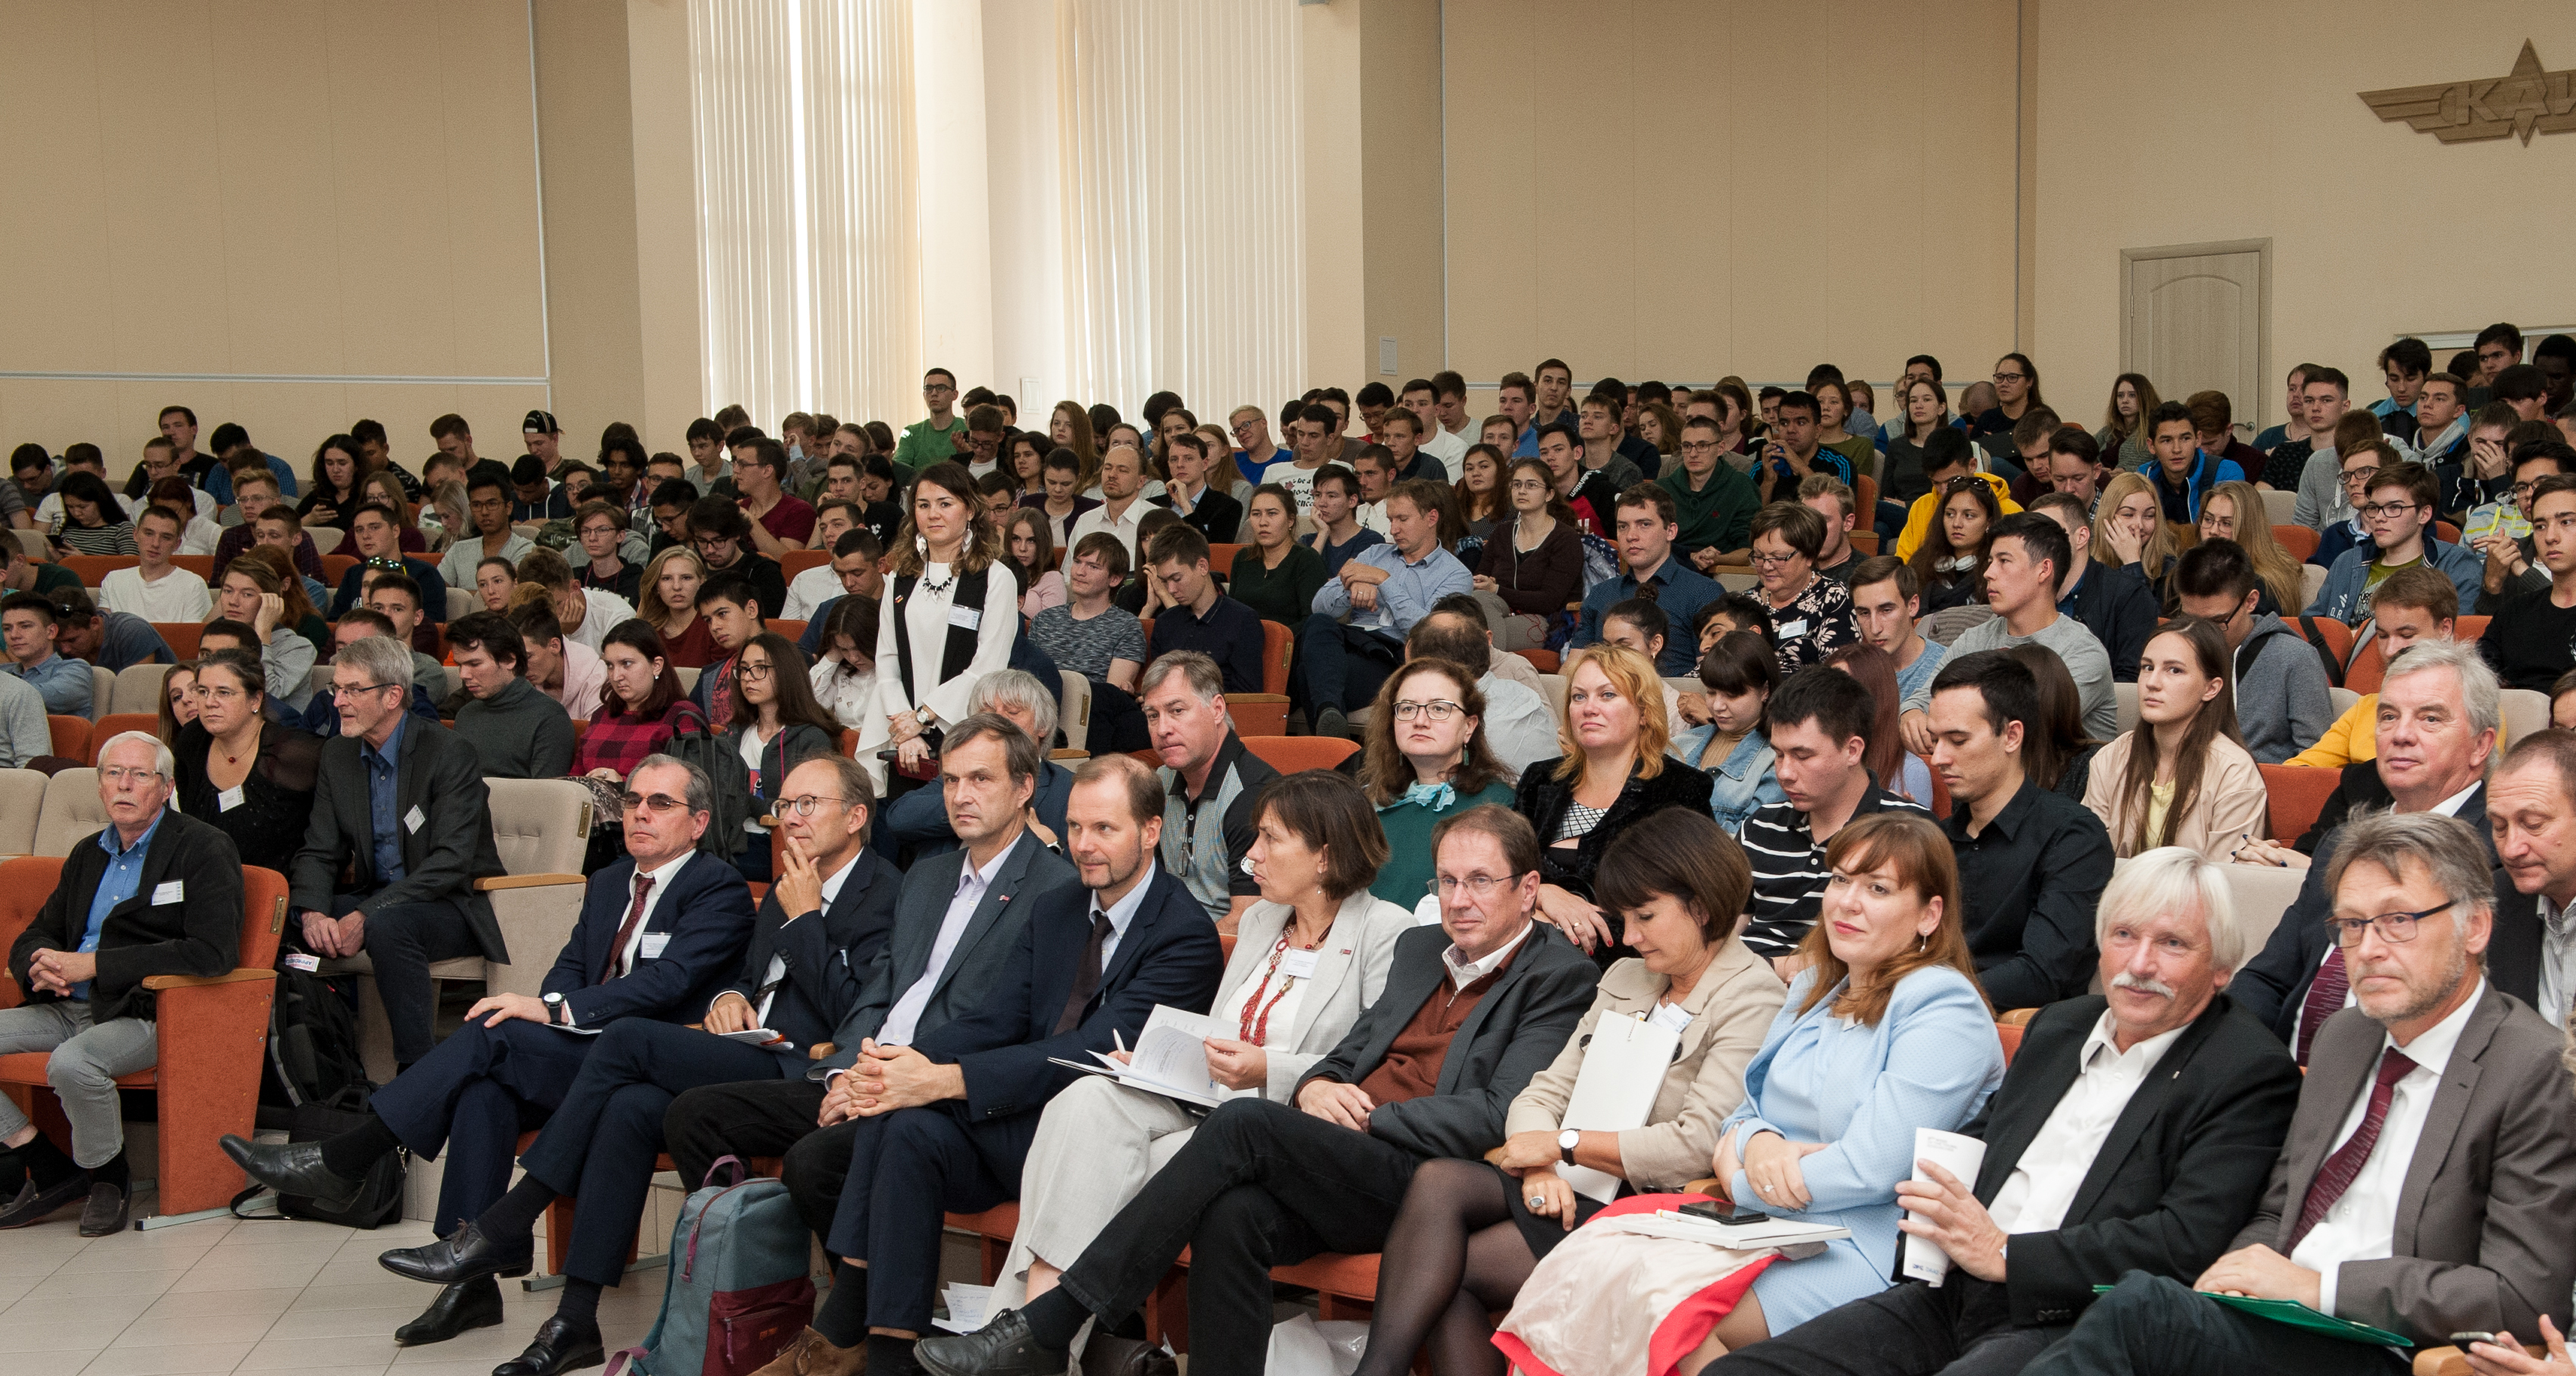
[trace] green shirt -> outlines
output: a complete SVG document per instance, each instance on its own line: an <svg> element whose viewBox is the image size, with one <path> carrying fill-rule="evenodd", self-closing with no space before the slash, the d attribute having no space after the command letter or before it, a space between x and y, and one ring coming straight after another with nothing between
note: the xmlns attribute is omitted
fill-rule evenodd
<svg viewBox="0 0 2576 1376"><path fill-rule="evenodd" d="M1752 479L1725 462L1715 464L1704 489L1691 491L1689 473L1677 464L1656 479L1674 498L1679 531L1672 548L1683 557L1706 547L1728 552L1749 547L1749 523L1761 505L1760 493Z"/></svg>
<svg viewBox="0 0 2576 1376"><path fill-rule="evenodd" d="M1398 801L1379 810L1379 819L1389 847L1389 856L1370 886L1371 893L1383 900L1410 908L1428 895L1427 883L1434 877L1433 830L1442 819L1469 808L1489 803L1509 808L1514 804L1515 792L1512 783L1498 779L1476 794L1456 794L1450 807L1436 812L1417 803Z"/></svg>
<svg viewBox="0 0 2576 1376"><path fill-rule="evenodd" d="M1260 547L1247 544L1236 554L1226 594L1252 608L1262 619L1281 623L1294 630L1301 627L1312 612L1314 598L1329 576L1323 559L1312 547L1291 541L1290 552L1275 569L1264 569Z"/></svg>
<svg viewBox="0 0 2576 1376"><path fill-rule="evenodd" d="M62 590L80 590L83 586L79 576L60 563L42 562L33 564L35 571L34 591L41 593L50 593Z"/></svg>
<svg viewBox="0 0 2576 1376"><path fill-rule="evenodd" d="M892 462L914 475L932 465L957 457L953 444L965 434L965 419L957 414L946 429L936 427L927 419L907 427L900 437Z"/></svg>

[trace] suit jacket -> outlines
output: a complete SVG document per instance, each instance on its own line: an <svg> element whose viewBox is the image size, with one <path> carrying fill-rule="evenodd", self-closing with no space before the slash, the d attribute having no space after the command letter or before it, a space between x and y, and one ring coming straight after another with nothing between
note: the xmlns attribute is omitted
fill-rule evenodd
<svg viewBox="0 0 2576 1376"><path fill-rule="evenodd" d="M1593 1001L1601 968L1547 924L1534 922L1509 965L1453 1036L1432 1096L1380 1105L1370 1114L1369 1133L1423 1157L1476 1157L1504 1140L1507 1109L1534 1076L1554 1060ZM1385 992L1360 1018L1342 1042L1304 1077L1358 1084L1381 1065L1397 1036L1449 977L1441 955L1452 943L1444 928L1421 926L1399 936Z"/></svg>
<svg viewBox="0 0 2576 1376"><path fill-rule="evenodd" d="M315 796L304 844L292 862L290 906L296 911L331 912L331 899L338 894L361 894L358 911L370 913L391 905L442 902L454 905L464 916L486 960L507 964L510 958L487 897L473 889L473 880L504 874L495 845L480 757L473 745L451 731L406 716L398 746L396 781L397 818L407 818L418 808L424 821L416 828L395 824L406 877L388 882L374 873L374 838L367 777L359 739L343 736L323 744Z"/></svg>
<svg viewBox="0 0 2576 1376"><path fill-rule="evenodd" d="M624 856L591 877L576 927L541 984L542 993L562 993L575 1023L591 1028L631 1015L684 1024L699 1017L735 965L751 933L753 918L747 885L729 862L694 851L655 901L633 966L625 975L602 980L617 958L616 936L632 903L636 862Z"/></svg>
<svg viewBox="0 0 2576 1376"><path fill-rule="evenodd" d="M949 1021L979 1007L1004 970L1039 895L1061 886L1079 887L1073 866L1025 832L1010 847L949 957L915 1029L916 1042ZM808 1068L817 1080L854 1063L863 1039L874 1038L895 1002L925 974L950 900L956 894L969 852L962 848L918 861L901 884L888 941L862 971L861 996L834 1032L835 1053Z"/></svg>
<svg viewBox="0 0 2576 1376"><path fill-rule="evenodd" d="M242 868L234 844L222 830L165 806L144 857L140 881L133 896L111 908L101 923L96 975L88 992L94 1023L121 1017L153 1018L155 995L140 984L152 975L214 976L235 967L244 920ZM27 970L35 950L76 951L86 936L90 906L111 860L94 832L72 845L53 893L11 947L9 969L30 1004L66 997L34 989ZM169 902L155 901L173 884L180 890Z"/></svg>
<svg viewBox="0 0 2576 1376"><path fill-rule="evenodd" d="M2008 1250L2005 1283L2014 1323L2025 1326L2070 1324L2095 1297L2091 1288L2135 1269L2192 1282L2216 1260L2255 1210L2297 1103L2302 1078L2295 1064L2259 1021L2221 991L2165 1051L2126 1103L2090 1164L2063 1221L2055 1231L2015 1233ZM2109 1005L2093 994L2047 1006L2033 1018L1998 1090L1966 1132L1989 1146L1973 1189L1980 1203L1990 1206L2079 1074L2081 1048Z"/></svg>
<svg viewBox="0 0 2576 1376"><path fill-rule="evenodd" d="M862 973L880 956L891 933L902 874L872 848L862 846L834 898L819 915L788 922L773 887L759 904L737 979L717 993L737 992L756 1009L772 958L783 961L783 972L764 1026L785 1036L792 1045L775 1049L783 1077L800 1076L809 1063L810 1047L832 1039L839 1025L857 1006L862 989Z"/></svg>
<svg viewBox="0 0 2576 1376"><path fill-rule="evenodd" d="M1114 1033L1132 1042L1157 1004L1193 1011L1210 1007L1225 961L1215 927L1180 878L1154 864L1142 899L1102 974L1077 1026L1064 1033L1054 1031L1074 989L1091 928L1092 891L1078 884L1055 887L1037 898L1007 961L986 998L971 1011L916 1039L916 1049L932 1061L958 1064L964 1074L969 1122L1021 1117L1033 1138L1039 1110L1081 1073L1050 1063L1053 1057L1091 1064L1090 1052L1111 1052Z"/></svg>
<svg viewBox="0 0 2576 1376"><path fill-rule="evenodd" d="M1365 1008L1376 1001L1385 986L1397 938L1415 925L1411 911L1380 899L1364 888L1343 899L1318 951L1316 965L1287 1024L1269 1026L1265 1045L1267 1069L1264 1097L1290 1103L1294 1089L1309 1068L1343 1039ZM1265 975L1278 940L1295 915L1291 906L1262 900L1247 908L1239 918L1237 941L1211 1006L1221 1011L1236 1000L1240 989Z"/></svg>
<svg viewBox="0 0 2576 1376"><path fill-rule="evenodd" d="M2442 1075L2400 1190L2389 1257L2339 1265L2335 1313L2431 1344L2458 1330L2534 1332L2542 1312L2564 1321L2576 1272L2576 1240L2561 1206L2576 1190L2576 1104L2561 1057L2562 1036L2527 1006L2491 986L2480 994ZM2230 1249L2262 1243L2286 1254L2288 1234L2348 1111L2374 1077L2385 1030L2356 1009L2347 1009L2321 1029L2284 1149L2274 1165L2262 1204Z"/></svg>

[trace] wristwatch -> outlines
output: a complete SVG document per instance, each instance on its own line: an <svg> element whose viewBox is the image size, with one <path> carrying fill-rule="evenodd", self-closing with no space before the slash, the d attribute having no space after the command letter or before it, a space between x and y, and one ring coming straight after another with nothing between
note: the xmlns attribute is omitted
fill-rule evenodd
<svg viewBox="0 0 2576 1376"><path fill-rule="evenodd" d="M1560 1132L1557 1139L1563 1163L1569 1165L1575 1164L1574 1152L1579 1143L1581 1135L1579 1130L1567 1129Z"/></svg>
<svg viewBox="0 0 2576 1376"><path fill-rule="evenodd" d="M559 1025L565 1023L567 1010L564 993L559 992L550 992L543 995L541 1000L547 1009L550 1024Z"/></svg>

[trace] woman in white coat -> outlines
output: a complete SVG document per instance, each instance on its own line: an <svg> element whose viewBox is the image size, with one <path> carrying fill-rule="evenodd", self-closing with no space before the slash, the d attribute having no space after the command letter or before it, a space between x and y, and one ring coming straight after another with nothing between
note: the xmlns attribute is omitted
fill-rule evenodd
<svg viewBox="0 0 2576 1376"><path fill-rule="evenodd" d="M924 778L935 753L935 733L969 714L968 700L978 679L1007 666L1019 629L1020 588L981 521L978 488L963 465L945 461L921 472L911 490L909 515L897 536L889 598L879 616L875 656L878 706L861 729L856 758L870 771L883 797L886 769L879 753L892 744L899 769Z"/></svg>
<svg viewBox="0 0 2576 1376"><path fill-rule="evenodd" d="M1287 1101L1310 1066L1335 1047L1384 988L1397 935L1414 925L1411 910L1372 896L1369 887L1388 852L1374 809L1355 783L1332 771L1312 770L1278 779L1264 791L1249 857L1263 897L1245 912L1211 1013L1236 1036L1206 1042L1209 1073L1230 1090ZM1023 1169L1019 1227L990 1306L995 1313L1053 1288L1059 1275L1183 1145L1198 1121L1171 1099L1102 1079L1084 1079L1056 1096L1045 1111Z"/></svg>

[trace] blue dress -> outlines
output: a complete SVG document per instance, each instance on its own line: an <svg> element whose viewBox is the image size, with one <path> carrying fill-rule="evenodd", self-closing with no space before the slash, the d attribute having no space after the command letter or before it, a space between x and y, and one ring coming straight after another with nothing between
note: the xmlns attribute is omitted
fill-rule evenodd
<svg viewBox="0 0 2576 1376"><path fill-rule="evenodd" d="M1748 1096L1720 1130L1741 1154L1743 1143L1759 1131L1774 1131L1791 1142L1830 1142L1800 1163L1812 1206L1802 1213L1760 1201L1740 1168L1727 1183L1731 1199L1773 1215L1849 1228L1851 1237L1830 1242L1822 1255L1772 1264L1753 1285L1773 1334L1889 1286L1898 1238L1895 1183L1912 1175L1916 1127L1956 1130L1973 1119L2002 1078L2005 1062L1990 1011L1974 983L1953 969L1938 966L1915 970L1897 984L1881 1023L1867 1027L1831 1013L1841 987L1800 1013L1816 971L1800 973L1744 1077Z"/></svg>

